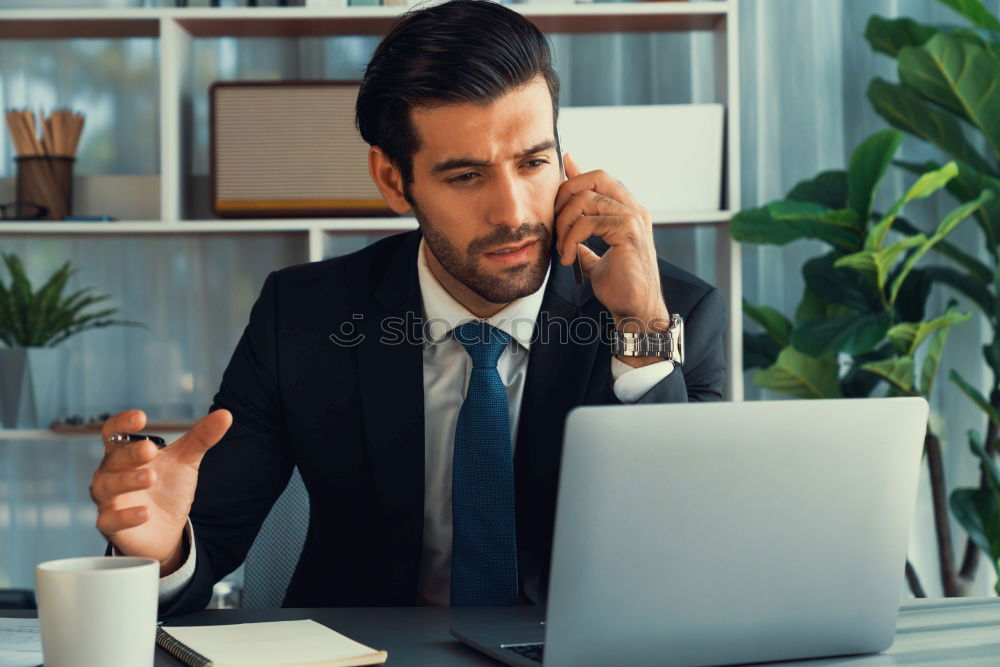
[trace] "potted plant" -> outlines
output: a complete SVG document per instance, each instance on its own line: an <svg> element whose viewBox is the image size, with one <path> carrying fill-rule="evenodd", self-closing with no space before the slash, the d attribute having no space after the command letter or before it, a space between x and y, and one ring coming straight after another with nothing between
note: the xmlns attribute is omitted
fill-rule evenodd
<svg viewBox="0 0 1000 667"><path fill-rule="evenodd" d="M988 189L949 212L930 233L894 231L894 226L907 203L930 196L956 179L960 169L954 161L920 176L886 214L872 214L876 191L904 136L896 130L885 130L866 139L854 152L847 170L827 171L794 187L785 199L740 212L731 220L731 234L738 241L782 245L802 238L824 241L830 249L806 262L802 269L805 285L802 299L792 319L772 308L745 304L745 312L763 328L763 333L744 335L746 368L759 367L753 383L774 391L805 398L867 397L884 385L888 394L931 396L950 328L970 318L952 305L945 312L929 318L925 312L931 285L929 271L918 266L922 258L945 239L955 228L994 198ZM930 472L939 548L950 542L947 499L940 440L929 426L925 439L925 453ZM925 595L914 568L907 562L906 577L916 597ZM949 595L948 581L942 569L942 580Z"/></svg>
<svg viewBox="0 0 1000 667"><path fill-rule="evenodd" d="M114 325L143 326L137 322L107 319L119 309L111 308L93 310L93 306L111 297L92 293L94 288L87 287L64 296L67 283L74 271L68 261L55 271L41 287L34 290L20 259L15 254L3 254L2 258L10 278L9 284L0 279L0 356L0 423L4 428L47 427L65 407L63 373L67 361L65 349L57 346L68 338L86 330Z"/></svg>
<svg viewBox="0 0 1000 667"><path fill-rule="evenodd" d="M979 551L987 555L995 570L1000 574L1000 467L997 456L1000 443L1000 122L1000 18L990 12L980 0L940 0L966 18L968 24L946 27L921 24L909 18L870 17L864 36L875 51L896 59L898 83L876 78L870 83L867 94L877 113L891 125L936 147L958 165L958 175L947 184L947 192L961 203L973 200L985 189L998 195L974 212L984 251L980 257L943 242L933 249L944 261L926 269L929 278L966 297L980 312L993 335L981 352L989 377L985 392L953 369L949 379L983 411L984 429L968 429L969 448L979 458L981 471L978 487L955 489L950 496L951 509L968 534L960 563L955 562L950 542L941 542L942 573L947 594L961 594L976 575ZM915 174L936 170L938 163L898 163ZM894 226L907 233L917 232L917 227L900 218Z"/></svg>

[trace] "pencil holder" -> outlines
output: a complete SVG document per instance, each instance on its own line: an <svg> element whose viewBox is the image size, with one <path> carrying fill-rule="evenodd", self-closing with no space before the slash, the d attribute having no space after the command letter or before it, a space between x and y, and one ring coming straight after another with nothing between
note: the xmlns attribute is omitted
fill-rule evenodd
<svg viewBox="0 0 1000 667"><path fill-rule="evenodd" d="M76 158L56 156L15 157L17 165L16 186L16 197L19 212L29 207L22 205L31 204L45 207L47 211L46 219L59 220L72 214L73 166Z"/></svg>

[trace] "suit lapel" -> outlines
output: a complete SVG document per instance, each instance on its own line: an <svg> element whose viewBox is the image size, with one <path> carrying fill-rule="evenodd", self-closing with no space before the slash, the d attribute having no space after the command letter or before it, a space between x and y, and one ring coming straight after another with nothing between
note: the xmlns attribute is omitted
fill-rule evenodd
<svg viewBox="0 0 1000 667"><path fill-rule="evenodd" d="M581 285L575 285L570 267L562 266L554 255L550 277L550 282L542 303L531 348L525 389L522 399L515 465L537 469L553 470L558 467L562 432L566 414L573 407L583 403L599 345L593 326L574 327L574 321L582 317L593 318L592 309L599 308L588 280Z"/></svg>
<svg viewBox="0 0 1000 667"><path fill-rule="evenodd" d="M388 509L415 523L418 528L422 525L424 485L424 417L422 343L419 338L420 328L411 324L423 315L416 265L420 233L412 232L405 238L388 264L374 291L376 307L363 323L364 341L359 347L359 378L367 442L374 482L380 496Z"/></svg>

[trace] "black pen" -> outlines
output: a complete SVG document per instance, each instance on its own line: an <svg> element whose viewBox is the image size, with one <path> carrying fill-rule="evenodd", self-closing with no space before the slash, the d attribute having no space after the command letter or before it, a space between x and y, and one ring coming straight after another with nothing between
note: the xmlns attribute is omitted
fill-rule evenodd
<svg viewBox="0 0 1000 667"><path fill-rule="evenodd" d="M119 443L136 442L148 439L154 443L157 447L162 448L167 446L165 439L155 435L139 433L121 433L108 436L108 442L115 443Z"/></svg>

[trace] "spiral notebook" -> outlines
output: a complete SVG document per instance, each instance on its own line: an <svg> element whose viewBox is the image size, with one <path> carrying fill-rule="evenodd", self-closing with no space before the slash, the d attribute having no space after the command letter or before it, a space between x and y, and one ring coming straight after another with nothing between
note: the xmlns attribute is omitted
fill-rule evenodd
<svg viewBox="0 0 1000 667"><path fill-rule="evenodd" d="M199 626L163 626L157 629L156 641L159 646L190 667L351 667L383 664L388 656L386 651L379 651L366 646L311 620L288 621Z"/></svg>

